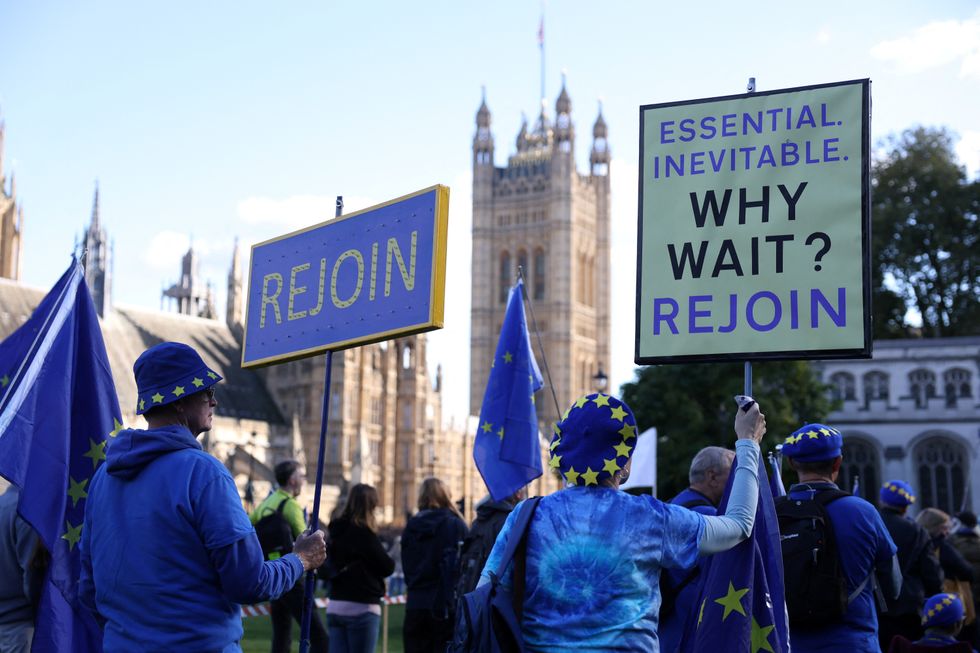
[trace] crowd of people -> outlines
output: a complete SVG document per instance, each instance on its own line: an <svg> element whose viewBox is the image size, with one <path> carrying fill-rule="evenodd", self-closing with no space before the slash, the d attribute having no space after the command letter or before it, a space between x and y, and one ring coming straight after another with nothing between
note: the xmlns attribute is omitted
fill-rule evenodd
<svg viewBox="0 0 980 653"><path fill-rule="evenodd" d="M297 499L306 483L302 466L290 459L275 466L277 488L248 516L228 470L201 449L196 437L210 429L219 377L190 346L165 342L144 352L133 366L139 397L155 397L139 406L148 428L120 430L90 484L82 537L79 600L103 626L105 651L156 650L237 651L243 633L239 605L271 600L274 653L290 650L292 626L303 618L305 572L315 570L327 589L326 625L313 613L310 646L315 653L372 653L376 648L387 581L399 567L407 596L403 638L406 653L445 652L454 637L454 614L460 597L495 577L507 587L515 586L515 564L501 565L525 492L479 505L475 522L468 527L443 482L432 477L421 483L416 510L394 542L384 542L375 519L379 493L371 485L353 484L325 531L312 531ZM563 490L539 499L528 528L521 560L521 632L528 651L680 651L693 620L699 620L698 581L708 556L728 550L751 536L756 518L765 417L757 402L736 411L734 450L715 445L699 451L690 464L689 487L669 501L618 490L629 475L638 435L632 409L614 396L593 393L576 401L556 427L549 453L552 469L566 482ZM910 483L891 479L880 488L879 507L837 488L843 441L839 431L823 424L807 424L786 438L782 450L799 479L775 505L782 535L788 628L794 653L833 651L885 653L924 650L972 651L977 646L976 597L980 596L980 531L973 512L951 516L932 507L908 515L917 498ZM17 493L14 487L0 498L0 651L29 651L41 551L31 530L16 515ZM824 565L839 576L839 592L825 602L817 573L800 572L792 547L813 534L797 528L803 514L822 542L802 564ZM196 388L191 394L170 392L175 386Z"/></svg>

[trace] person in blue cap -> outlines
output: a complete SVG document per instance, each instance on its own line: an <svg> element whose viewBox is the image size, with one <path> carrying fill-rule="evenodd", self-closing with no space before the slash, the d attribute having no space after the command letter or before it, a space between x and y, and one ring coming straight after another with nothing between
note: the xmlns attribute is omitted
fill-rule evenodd
<svg viewBox="0 0 980 653"><path fill-rule="evenodd" d="M948 653L978 653L970 644L957 638L965 623L965 610L961 599L956 593L939 593L928 598L922 607L921 624L925 634L914 642L900 635L895 637L886 653L905 653L950 651Z"/></svg>
<svg viewBox="0 0 980 653"><path fill-rule="evenodd" d="M899 565L903 576L901 592L896 599L887 601L887 610L879 614L879 642L882 649L887 651L893 637L900 635L911 641L918 639L923 633L920 612L925 597L942 591L943 575L938 558L931 553L930 537L925 528L907 517L907 510L916 500L915 492L907 482L898 479L886 481L879 491L880 514L897 548Z"/></svg>
<svg viewBox="0 0 980 653"><path fill-rule="evenodd" d="M874 588L877 581L886 596L896 596L902 583L896 556L896 548L877 510L868 502L856 496L846 495L824 503L831 525L841 569L846 581L847 605L843 615L839 620L815 629L794 628L792 620L790 638L794 653L879 653L878 625L874 604ZM790 502L820 500L823 492L839 492L836 482L842 462L842 437L838 429L815 423L804 425L785 439L782 451L799 477L799 482L791 486L787 495ZM787 575L784 580L788 589L795 580Z"/></svg>
<svg viewBox="0 0 980 653"><path fill-rule="evenodd" d="M291 553L273 561L264 561L259 542L241 502L232 477L219 461L203 450L196 437L211 429L213 414L218 404L214 387L221 379L189 345L166 341L143 352L133 365L138 393L136 411L147 420L147 430L122 429L106 447L106 462L95 473L89 486L81 544L80 599L104 625L103 649L108 653L119 651L239 651L242 628L240 605L277 597L294 585L304 571L320 567L326 555L322 531L299 536Z"/></svg>
<svg viewBox="0 0 980 653"><path fill-rule="evenodd" d="M535 652L624 651L643 653L658 651L659 583L661 568L690 568L700 556L727 550L750 536L758 501L759 442L765 432L765 419L755 402L748 410L737 410L735 422L737 467L726 515L712 517L661 501L650 495L635 496L617 489L628 476L638 433L632 410L617 398L600 393L580 397L557 424L550 448L549 467L565 481L566 489L541 498L527 532L525 585L522 628L526 650ZM513 563L505 569L498 568L519 510L513 510L499 533L479 583L489 583L491 572L499 576L506 587L513 584Z"/></svg>

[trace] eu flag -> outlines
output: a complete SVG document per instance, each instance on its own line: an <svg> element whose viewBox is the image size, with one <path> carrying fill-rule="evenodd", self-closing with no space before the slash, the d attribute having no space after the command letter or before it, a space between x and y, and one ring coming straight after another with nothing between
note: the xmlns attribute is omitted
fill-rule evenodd
<svg viewBox="0 0 980 653"><path fill-rule="evenodd" d="M769 461L771 470L771 474L769 480L771 493L773 497L779 498L786 495L785 488L781 476L781 468L782 454L778 450L775 454L771 452L769 454Z"/></svg>
<svg viewBox="0 0 980 653"><path fill-rule="evenodd" d="M534 393L542 387L543 380L532 351L523 304L523 285L520 279L511 290L480 413L479 424L474 446L474 460L494 500L499 501L509 496L542 474L540 445Z"/></svg>
<svg viewBox="0 0 980 653"><path fill-rule="evenodd" d="M700 651L723 651L735 653L789 653L788 619L785 607L782 561L778 524L770 485L765 480L765 465L759 464L759 498L753 531L749 538L729 550L707 558L702 568L697 607L698 613L689 618L681 649L686 653ZM727 506L737 463L733 468L719 508L720 515Z"/></svg>
<svg viewBox="0 0 980 653"><path fill-rule="evenodd" d="M0 474L21 489L18 513L36 530L50 555L50 565L41 595L32 650L36 653L62 651L84 652L101 650L102 632L90 613L78 603L77 589L80 566L78 545L81 535L88 482L105 457L106 439L122 429L120 410L96 313L79 263L75 260L26 322L0 345Z"/></svg>

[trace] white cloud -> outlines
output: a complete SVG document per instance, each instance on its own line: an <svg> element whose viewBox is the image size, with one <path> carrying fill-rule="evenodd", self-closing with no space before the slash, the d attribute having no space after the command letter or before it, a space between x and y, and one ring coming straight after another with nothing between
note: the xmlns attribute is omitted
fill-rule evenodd
<svg viewBox="0 0 980 653"><path fill-rule="evenodd" d="M980 79L980 13L971 18L964 20L935 21L920 27L911 33L892 40L881 42L871 48L872 56L883 61L895 63L902 72L917 73L941 66L960 62L960 77L972 77Z"/></svg>
<svg viewBox="0 0 980 653"><path fill-rule="evenodd" d="M188 234L174 231L161 231L152 236L142 256L143 262L151 269L155 271L163 271L172 274L180 270L180 259L187 251L190 245L190 238Z"/></svg>

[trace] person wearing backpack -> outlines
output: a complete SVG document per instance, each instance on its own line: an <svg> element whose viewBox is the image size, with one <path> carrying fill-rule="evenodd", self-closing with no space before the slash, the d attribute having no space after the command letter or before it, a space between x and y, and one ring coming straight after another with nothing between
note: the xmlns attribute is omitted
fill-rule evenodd
<svg viewBox="0 0 980 653"><path fill-rule="evenodd" d="M699 556L725 551L750 536L758 500L759 442L765 432L765 419L755 402L745 410L737 408L735 421L737 470L726 515L707 516L647 495L631 495L618 489L628 476L638 433L632 409L616 397L599 393L580 397L557 425L550 447L550 468L561 475L567 486L557 493L523 502L508 517L485 566L478 589L469 598L490 586L513 591L520 596L520 614L516 619L525 652L584 652L603 653L614 650L641 653L657 651L661 569L691 567ZM484 633L474 631L489 621L471 612L469 632L462 633L459 623L452 651L482 650L477 645ZM513 554L522 538L525 544L523 553ZM464 599L467 613L473 602Z"/></svg>
<svg viewBox="0 0 980 653"><path fill-rule="evenodd" d="M458 551L466 533L466 525L453 502L444 483L437 478L427 478L422 483L418 498L418 512L408 520L401 539L401 554L407 592L403 637L405 653L444 653L453 633L453 623Z"/></svg>
<svg viewBox="0 0 980 653"><path fill-rule="evenodd" d="M901 579L895 545L876 508L862 499L839 490L836 483L842 461L842 437L839 431L821 424L806 424L786 438L782 451L799 477L799 482L790 487L787 496L776 501L782 546L786 603L789 615L791 644L794 653L827 653L845 651L849 653L879 653L878 624L874 605L876 584L885 595L893 598L898 595Z"/></svg>
<svg viewBox="0 0 980 653"><path fill-rule="evenodd" d="M898 559L903 581L900 593L896 599L887 601L887 610L879 613L879 640L882 650L886 651L895 635L901 635L910 641L914 641L921 637L923 632L920 611L925 598L942 591L943 576L938 559L932 554L929 535L925 529L907 516L908 507L916 501L916 496L912 487L903 480L890 480L885 482L879 492L880 514L898 550Z"/></svg>
<svg viewBox="0 0 980 653"><path fill-rule="evenodd" d="M526 490L523 488L501 501L494 501L490 498L477 506L477 515L465 537L460 552L459 577L456 587L456 596L460 597L476 588L483 568L499 532L508 516L516 505L526 497Z"/></svg>
<svg viewBox="0 0 980 653"><path fill-rule="evenodd" d="M295 498L302 493L305 482L305 474L300 464L294 460L285 460L275 465L274 472L278 488L249 515L255 528L266 559L274 560L290 552L294 541L306 528L303 510ZM273 632L271 647L271 653L288 653L291 647L292 621L302 624L305 590L303 576L291 589L278 598L270 601L270 613ZM324 626L314 610L311 621L311 651L318 653L328 653L328 637Z"/></svg>
<svg viewBox="0 0 980 653"><path fill-rule="evenodd" d="M709 446L700 450L692 460L689 472L689 487L678 494L669 503L687 508L704 515L716 516L718 505L728 481L735 451L716 446ZM659 633L661 653L674 653L679 645L687 620L695 606L697 589L696 581L700 573L701 560L691 569L665 570L661 575L661 600Z"/></svg>

